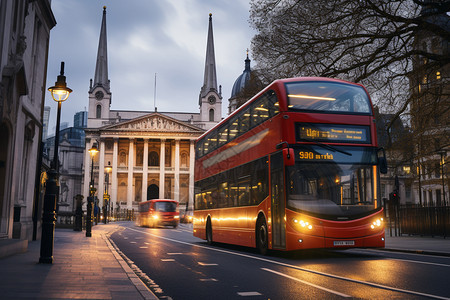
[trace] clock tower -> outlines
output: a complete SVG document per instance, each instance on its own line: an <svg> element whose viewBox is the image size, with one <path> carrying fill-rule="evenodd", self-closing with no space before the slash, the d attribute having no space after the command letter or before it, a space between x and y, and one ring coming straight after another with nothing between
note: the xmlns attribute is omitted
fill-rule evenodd
<svg viewBox="0 0 450 300"><path fill-rule="evenodd" d="M217 81L215 59L214 46L212 22L212 14L209 14L209 24L207 42L206 56L204 78L204 82L199 95L200 119L204 129L210 129L220 121L222 117L222 102L221 87L217 88Z"/></svg>
<svg viewBox="0 0 450 300"><path fill-rule="evenodd" d="M110 115L111 96L112 96L110 89L110 83L108 77L107 43L106 24L106 5L103 9L103 14L98 49L97 57L94 80L90 79L89 98L88 122L87 124L88 128L93 128L100 127L109 123Z"/></svg>

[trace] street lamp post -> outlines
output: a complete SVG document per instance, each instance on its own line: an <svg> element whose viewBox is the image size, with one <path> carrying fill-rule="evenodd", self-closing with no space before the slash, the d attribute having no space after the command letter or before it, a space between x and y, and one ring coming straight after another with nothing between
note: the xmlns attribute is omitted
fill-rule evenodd
<svg viewBox="0 0 450 300"><path fill-rule="evenodd" d="M445 161L444 158L446 155L446 151L440 151L437 153L439 153L441 157L440 161L441 169L442 184L443 194L443 198L444 208L446 205L446 198L445 187L444 170Z"/></svg>
<svg viewBox="0 0 450 300"><path fill-rule="evenodd" d="M110 161L108 161L108 165L105 168L106 173L105 176L105 190L103 200L103 221L105 225L107 223L108 215L108 204L110 199L109 198L108 190L109 184L109 173L112 169Z"/></svg>
<svg viewBox="0 0 450 300"><path fill-rule="evenodd" d="M54 145L54 155L48 175L45 192L42 222L42 233L41 242L39 263L53 264L53 259L54 234L56 218L56 205L59 195L59 161L58 154L61 107L62 102L68 99L69 95L72 91L66 84L66 78L64 75L64 62L61 62L60 76L58 76L54 86L47 88L51 93L53 99L58 103L56 129Z"/></svg>
<svg viewBox="0 0 450 300"><path fill-rule="evenodd" d="M93 171L94 165L94 159L95 155L99 152L97 147L97 143L93 143L92 147L88 150L90 154L92 163L91 164L91 178L89 190L89 195L87 203L86 227L86 237L91 237L92 235L92 214L94 198L95 193L94 184L94 175Z"/></svg>

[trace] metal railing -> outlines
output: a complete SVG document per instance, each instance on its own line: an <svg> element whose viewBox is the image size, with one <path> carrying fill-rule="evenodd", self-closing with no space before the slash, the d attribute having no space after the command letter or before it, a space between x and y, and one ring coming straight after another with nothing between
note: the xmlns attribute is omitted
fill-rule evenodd
<svg viewBox="0 0 450 300"><path fill-rule="evenodd" d="M417 205L385 205L386 219L386 226L390 235L411 235L430 236L432 237L437 236L441 236L445 238L450 234L450 207L446 206L432 207L425 207Z"/></svg>

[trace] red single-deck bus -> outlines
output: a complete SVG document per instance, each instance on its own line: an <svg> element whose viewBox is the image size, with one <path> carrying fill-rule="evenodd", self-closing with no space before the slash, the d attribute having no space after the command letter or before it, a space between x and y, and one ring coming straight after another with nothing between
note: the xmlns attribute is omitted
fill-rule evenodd
<svg viewBox="0 0 450 300"><path fill-rule="evenodd" d="M261 253L266 253L267 249L290 250L317 248L384 247L384 227L379 185L379 169L386 169L386 161L377 147L376 130L372 104L366 89L361 85L339 80L324 78L292 78L275 81L198 139L196 143L194 227L194 236L205 239L210 243L214 241L258 248Z"/></svg>
<svg viewBox="0 0 450 300"><path fill-rule="evenodd" d="M138 215L137 216L136 223L138 226L151 227L155 227L163 225L167 225L172 226L175 228L179 225L179 220L178 201L173 200L161 199L154 199L139 203Z"/></svg>

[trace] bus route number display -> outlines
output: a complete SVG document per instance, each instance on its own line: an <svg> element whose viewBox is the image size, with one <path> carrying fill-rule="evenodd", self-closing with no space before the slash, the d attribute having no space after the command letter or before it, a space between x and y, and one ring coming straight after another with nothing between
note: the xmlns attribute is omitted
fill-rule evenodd
<svg viewBox="0 0 450 300"><path fill-rule="evenodd" d="M333 154L328 153L328 152L324 154L317 153L310 151L299 151L298 154L298 158L301 160L309 160L322 161L326 161L333 160Z"/></svg>
<svg viewBox="0 0 450 300"><path fill-rule="evenodd" d="M368 126L337 125L327 124L313 124L297 123L297 139L300 141L310 140L319 141L327 141L351 143L370 143L370 137L369 130Z"/></svg>

